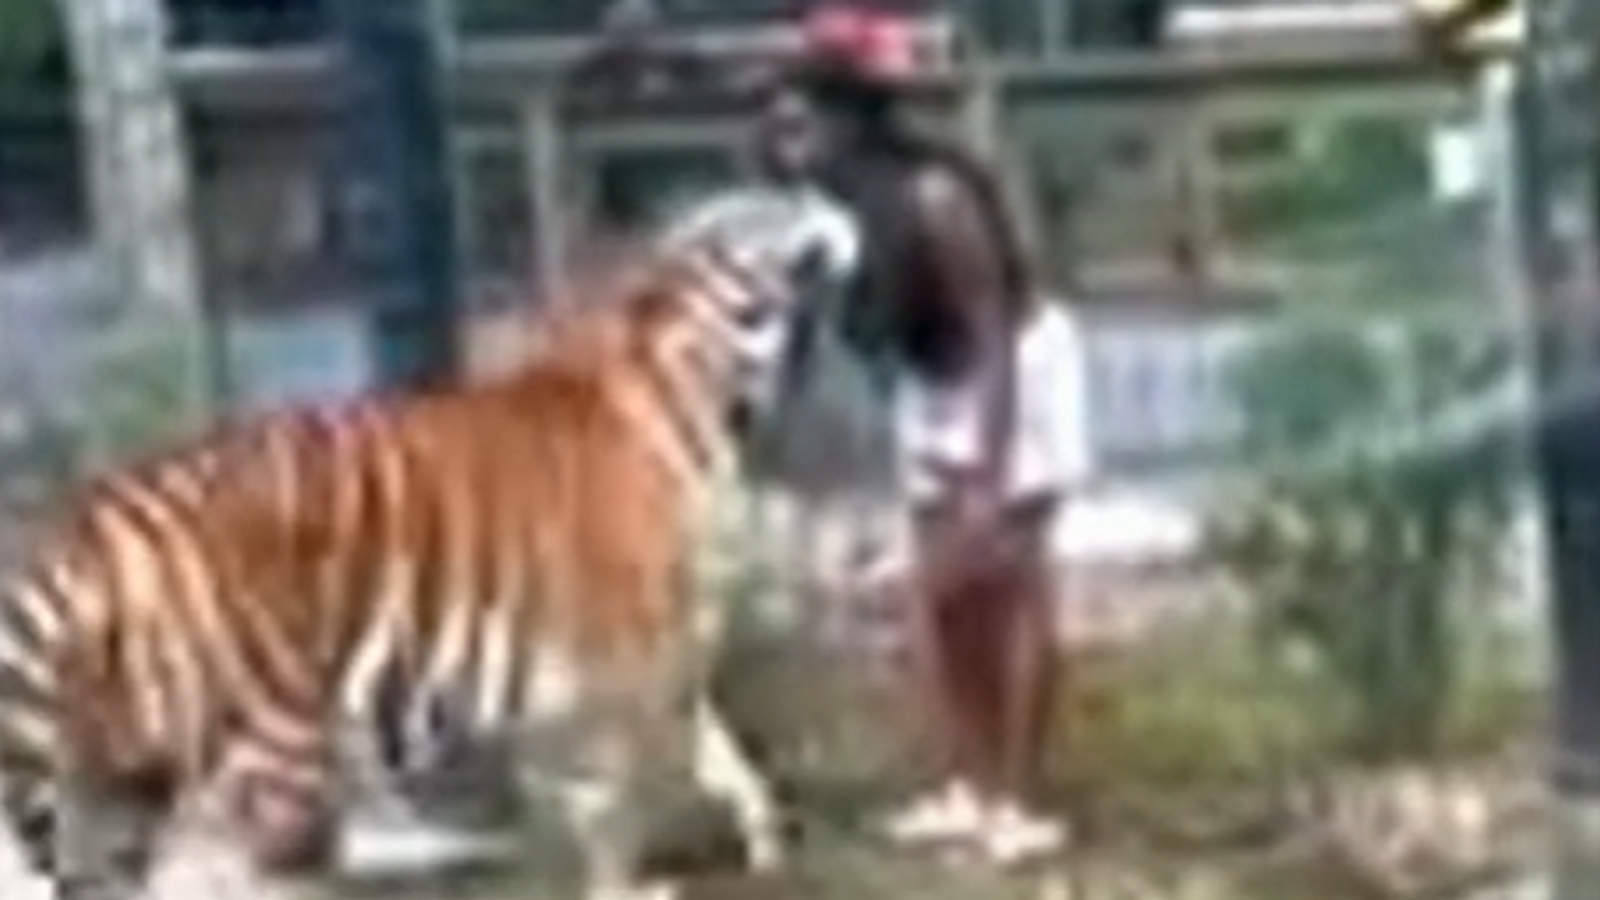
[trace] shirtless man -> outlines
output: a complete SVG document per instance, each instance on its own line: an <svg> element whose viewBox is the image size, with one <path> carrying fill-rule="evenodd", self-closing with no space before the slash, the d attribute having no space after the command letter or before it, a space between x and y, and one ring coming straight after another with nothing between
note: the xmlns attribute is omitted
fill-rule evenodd
<svg viewBox="0 0 1600 900"><path fill-rule="evenodd" d="M960 148L915 130L902 116L903 86L915 67L909 33L900 19L870 10L834 6L812 11L805 22L806 51L785 82L813 108L817 135L812 178L854 213L864 238L860 262L850 280L839 326L854 349L882 366L892 387L903 487L913 508L916 558L912 583L920 670L939 725L944 780L937 790L890 819L887 830L895 840L966 845L1001 863L1052 851L1066 840L1063 826L1029 806L1052 707L1054 590L1047 539L1064 493L1083 477L1087 456L1076 414L1080 406L1076 335L1063 313L1038 305L1022 249L992 175Z"/></svg>

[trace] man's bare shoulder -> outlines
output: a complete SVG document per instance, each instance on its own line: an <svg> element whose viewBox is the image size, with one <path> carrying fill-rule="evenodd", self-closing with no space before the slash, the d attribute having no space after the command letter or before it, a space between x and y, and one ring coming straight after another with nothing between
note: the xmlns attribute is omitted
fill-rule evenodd
<svg viewBox="0 0 1600 900"><path fill-rule="evenodd" d="M969 209L972 203L975 191L970 179L953 165L932 162L921 164L910 178L910 190L918 205L926 209L946 211Z"/></svg>
<svg viewBox="0 0 1600 900"><path fill-rule="evenodd" d="M924 237L939 246L960 245L968 249L986 245L994 236L993 224L988 217L977 187L967 173L950 164L929 163L921 166L910 178L909 190Z"/></svg>

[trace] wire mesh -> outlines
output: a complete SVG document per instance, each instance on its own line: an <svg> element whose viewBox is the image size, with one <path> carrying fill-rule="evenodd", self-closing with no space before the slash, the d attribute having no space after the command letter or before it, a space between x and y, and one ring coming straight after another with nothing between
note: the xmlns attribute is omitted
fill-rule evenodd
<svg viewBox="0 0 1600 900"><path fill-rule="evenodd" d="M798 866L819 895L1054 896L1327 900L1466 889L1524 871L1544 848L1537 815L1550 649L1540 496L1528 459L1531 435L1589 411L1600 398L1590 374L1536 396L1529 353L1571 326L1568 312L1517 307L1515 258L1493 226L1503 172L1484 167L1462 196L1439 187L1439 129L1460 126L1460 106L1343 116L1358 101L1340 96L1274 113L1277 139L1207 144L1197 206L1138 192L1172 178L1162 130L1192 127L1152 111L1145 163L1064 151L1034 134L1036 156L1084 163L1069 175L1096 195L1080 212L1094 252L1079 272L1164 261L1169 230L1204 229L1211 280L1242 282L1266 300L1215 313L1190 306L1196 285L1170 279L1120 308L1063 295L1087 335L1088 424L1102 465L1054 535L1061 579L1056 622L1064 661L1049 766L1052 805L1076 824L1077 845L1044 874L929 876L929 863L884 851L862 825L928 769L928 735L904 664L907 609L878 577L906 566L905 518L891 501L769 478L726 495L706 593L740 614L718 690L809 829ZM0 298L0 546L94 471L170 441L171 321L124 308L82 244L2 264ZM320 248L315 129L292 121L265 142L259 123L209 123L201 202L212 290L221 298L241 413L295 398L350 396L365 391L363 319L336 287L315 298L265 296ZM475 291L505 295L478 303L466 328L473 370L484 375L514 367L530 325L519 302L530 273L528 232L576 225L533 221L514 143L463 157L463 242ZM618 186L624 207L665 208L677 201L665 172L683 159L664 149ZM571 207L607 193L598 160L571 160ZM1045 234L1041 254L1066 257L1085 245L1066 225ZM521 3L517 17L587 16L594 10ZM258 179L254 194L225 188Z"/></svg>

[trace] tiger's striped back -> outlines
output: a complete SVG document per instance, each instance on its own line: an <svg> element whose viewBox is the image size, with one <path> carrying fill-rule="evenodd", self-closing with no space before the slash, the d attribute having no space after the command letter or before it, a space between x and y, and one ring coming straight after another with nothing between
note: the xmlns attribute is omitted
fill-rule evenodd
<svg viewBox="0 0 1600 900"><path fill-rule="evenodd" d="M728 454L723 416L751 360L768 351L749 345L750 330L789 303L781 261L690 244L647 264L618 301L563 318L518 373L482 387L273 416L219 432L88 484L40 541L29 572L0 593L0 768L7 812L39 861L48 860L56 776L190 785L221 772L239 787L243 818L260 829L263 860L284 866L309 858L331 789L330 721L340 711L360 715L384 666L401 665L417 697L439 690L469 697L476 722L487 727L576 700L569 685L552 685L545 656L553 652L587 670L644 671L690 639L693 615L685 591L699 499Z"/></svg>

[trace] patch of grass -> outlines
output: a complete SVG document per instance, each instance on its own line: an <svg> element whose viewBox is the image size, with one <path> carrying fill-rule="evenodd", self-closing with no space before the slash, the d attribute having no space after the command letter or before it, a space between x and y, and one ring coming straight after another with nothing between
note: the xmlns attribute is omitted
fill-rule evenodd
<svg viewBox="0 0 1600 900"><path fill-rule="evenodd" d="M1262 652L1241 628L1210 627L1161 637L1117 657L1088 661L1075 666L1066 685L1060 748L1053 761L1055 773L1070 783L1114 791L1128 786L1155 790L1244 783L1277 777L1286 770L1327 758L1334 741L1338 716L1327 691L1285 657Z"/></svg>
<svg viewBox="0 0 1600 900"><path fill-rule="evenodd" d="M1224 804L1258 817L1289 786L1303 778L1358 765L1359 721L1348 695L1290 643L1263 639L1238 620L1210 623L1159 638L1119 656L1079 662L1067 681L1056 748L1051 760L1052 775L1078 803L1087 808L1138 806L1144 818L1171 821L1226 797ZM1447 763L1493 757L1536 736L1541 707L1537 685L1518 675L1512 649L1497 646L1474 655L1436 743L1422 762Z"/></svg>
<svg viewBox="0 0 1600 900"><path fill-rule="evenodd" d="M1067 855L1022 872L996 873L971 865L950 865L888 847L865 829L862 823L899 797L888 789L906 776L904 758L892 749L908 742L893 688L868 689L850 665L829 665L790 642L741 647L727 674L727 700L740 727L756 732L766 762L791 786L803 829L794 864L779 877L752 881L722 866L695 881L686 895L693 900L887 900L918 895L940 900L1020 900L1044 897L1147 898L1151 900L1365 900L1372 896L1322 859L1280 842L1285 825L1271 816L1275 789L1297 775L1347 764L1341 740L1347 713L1338 709L1337 692L1281 644L1265 643L1243 621L1213 622L1168 634L1119 655L1079 660L1068 677L1053 762L1056 777L1118 816L1097 816L1078 807L1081 842ZM1467 755L1498 748L1530 725L1524 689L1485 667L1464 692L1447 750ZM451 897L470 900L576 896L550 883L549 873L524 872L386 886L380 891L329 893L324 900L385 896L393 900ZM818 743L817 755L801 753L808 740Z"/></svg>

